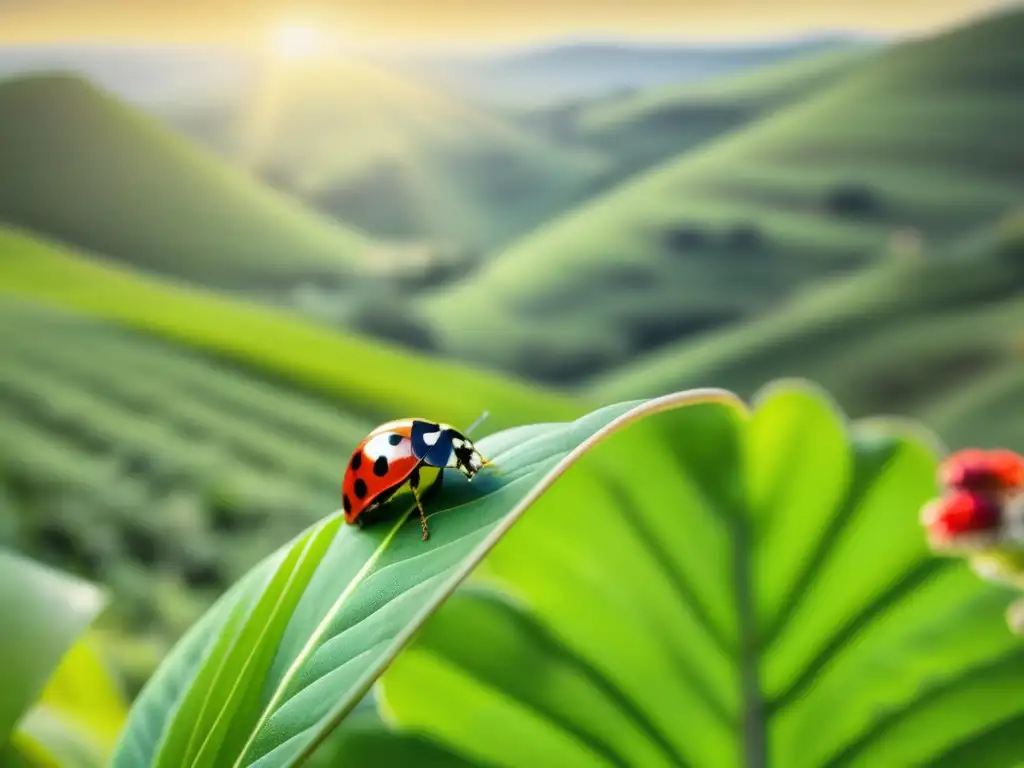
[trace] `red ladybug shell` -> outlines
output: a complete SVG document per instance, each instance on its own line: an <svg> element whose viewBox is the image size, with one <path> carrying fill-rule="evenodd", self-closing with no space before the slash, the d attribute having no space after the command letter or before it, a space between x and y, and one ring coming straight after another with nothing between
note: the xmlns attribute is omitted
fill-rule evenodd
<svg viewBox="0 0 1024 768"><path fill-rule="evenodd" d="M401 485L406 482L421 463L415 456L412 449L411 433L412 423L408 420L400 420L381 425L369 433L360 443L351 456L343 481L342 496L344 516L347 523L354 523L358 516L376 503L384 500Z"/></svg>

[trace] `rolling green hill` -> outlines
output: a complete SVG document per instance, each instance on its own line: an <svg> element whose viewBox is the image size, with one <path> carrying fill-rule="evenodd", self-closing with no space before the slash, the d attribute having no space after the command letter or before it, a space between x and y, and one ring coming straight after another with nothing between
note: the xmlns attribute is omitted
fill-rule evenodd
<svg viewBox="0 0 1024 768"><path fill-rule="evenodd" d="M604 159L591 153L551 146L508 122L394 74L358 61L317 62L316 68L270 71L245 94L181 114L168 113L167 119L179 129L260 173L331 215L387 239L449 242L475 250L490 248L527 230L585 196L591 179L604 169Z"/></svg>
<svg viewBox="0 0 1024 768"><path fill-rule="evenodd" d="M130 108L79 78L61 75L33 75L0 83L0 219L145 269L192 280L232 286L274 285L308 276L336 277L362 269L363 256L370 244L366 237L320 218L167 130L157 121Z"/></svg>
<svg viewBox="0 0 1024 768"><path fill-rule="evenodd" d="M855 71L877 52L873 46L850 45L802 56L757 70L693 85L688 84L656 88L614 99L603 99L576 112L568 130L572 138L614 156L616 168L623 174L647 167L655 162L688 150L808 97Z"/></svg>
<svg viewBox="0 0 1024 768"><path fill-rule="evenodd" d="M856 275L810 286L777 311L737 328L709 334L692 343L674 346L595 382L587 392L591 397L611 400L652 395L694 386L726 386L748 397L768 379L787 376L806 376L826 386L853 416L890 412L922 416L949 441L959 444L996 441L1024 450L1024 216L1023 212L943 253L929 252L910 259L895 258Z"/></svg>
<svg viewBox="0 0 1024 768"><path fill-rule="evenodd" d="M1004 212L1024 198L1024 177L1015 171L1024 160L1019 128L1024 124L1024 56L1018 42L1024 34L1024 11L1012 10L938 37L897 45L813 97L657 168L574 210L512 245L471 279L426 299L423 307L436 324L444 348L462 357L525 370L552 379L570 380L632 358L667 341L754 316L771 307L808 280L859 267L879 255L896 232L909 229L928 243L956 236Z"/></svg>

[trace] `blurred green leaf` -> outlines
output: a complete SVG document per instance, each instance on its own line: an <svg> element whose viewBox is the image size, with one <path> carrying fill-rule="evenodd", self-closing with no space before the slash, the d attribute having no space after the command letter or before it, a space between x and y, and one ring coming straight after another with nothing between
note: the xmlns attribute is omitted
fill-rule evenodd
<svg viewBox="0 0 1024 768"><path fill-rule="evenodd" d="M370 765L376 768L407 768L412 765L418 768L491 768L483 763L467 760L429 739L415 734L397 733L389 729L376 717L352 713L324 742L304 764L305 768L365 768Z"/></svg>
<svg viewBox="0 0 1024 768"><path fill-rule="evenodd" d="M478 441L482 452L494 462L469 485L456 476L429 505L431 538L421 542L419 526L409 519L414 507L400 498L388 506L400 513L389 521L360 530L344 525L340 511L326 518L260 564L212 608L163 663L135 703L113 760L116 766L214 767L289 766L308 756L357 703L416 630L528 507L574 462L612 433L655 412L701 403L717 411L738 411L742 405L732 395L719 390L699 390L650 401L621 404L604 408L571 423L542 424L507 430Z"/></svg>
<svg viewBox="0 0 1024 768"><path fill-rule="evenodd" d="M33 766L45 768L101 768L106 765L127 715L127 705L120 690L99 651L96 639L87 635L66 654L37 702L21 721L12 738L12 743Z"/></svg>
<svg viewBox="0 0 1024 768"><path fill-rule="evenodd" d="M471 761L430 739L416 734L397 732L386 725L378 712L379 703L375 688L355 707L342 724L328 735L316 750L303 764L304 768L364 768L369 765L379 768L406 768L411 765L420 768L491 768L477 761Z"/></svg>
<svg viewBox="0 0 1024 768"><path fill-rule="evenodd" d="M38 698L63 657L75 640L105 607L106 597L102 591L90 584L8 551L0 550L0 615L2 622L0 641L3 663L0 667L0 745L8 742L15 725Z"/></svg>
<svg viewBox="0 0 1024 768"><path fill-rule="evenodd" d="M488 580L514 598L468 590L447 602L380 680L386 712L402 728L487 764L502 766L803 766L1008 765L1024 757L1024 643L1008 631L1002 615L1014 592L980 581L963 562L932 557L919 524L918 509L936 493L937 449L929 435L896 423L873 421L847 427L827 399L811 387L787 384L768 389L750 419L723 408L680 408L645 421L596 448L545 495L543 510L524 518L489 556L484 569Z"/></svg>

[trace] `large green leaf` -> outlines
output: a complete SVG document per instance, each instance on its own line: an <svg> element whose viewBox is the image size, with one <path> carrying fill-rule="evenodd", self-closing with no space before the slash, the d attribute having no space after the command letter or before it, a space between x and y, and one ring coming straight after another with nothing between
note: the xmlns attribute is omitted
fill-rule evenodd
<svg viewBox="0 0 1024 768"><path fill-rule="evenodd" d="M1015 593L980 581L963 562L932 557L919 524L918 509L937 492L935 473L939 450L928 435L905 425L874 420L848 427L827 399L805 385L772 386L749 418L725 408L680 409L661 414L598 446L551 489L540 512L526 516L492 552L485 563L487 577L513 597L464 593L446 604L381 679L388 716L408 730L479 762L499 766L811 766L1005 766L1024 760L1024 643L1008 631L1002 614Z"/></svg>
<svg viewBox="0 0 1024 768"><path fill-rule="evenodd" d="M490 768L480 763L464 759L430 740L415 734L396 733L388 728L378 716L353 712L320 746L304 764L304 768L406 768Z"/></svg>
<svg viewBox="0 0 1024 768"><path fill-rule="evenodd" d="M0 745L7 744L15 725L39 696L64 655L76 639L106 605L106 595L97 587L6 550L0 549L0 649L2 656L0 667Z"/></svg>
<svg viewBox="0 0 1024 768"><path fill-rule="evenodd" d="M226 768L288 766L309 755L359 700L414 632L534 501L572 465L609 435L659 411L687 406L724 411L743 410L734 396L718 390L704 390L604 408L571 423L533 425L509 430L480 439L478 446L493 463L470 484L455 474L429 506L431 538L423 542L406 500L394 500L395 519L360 530L345 526L338 512L321 521L255 568L198 623L160 667L134 705L113 762L117 766L209 767Z"/></svg>

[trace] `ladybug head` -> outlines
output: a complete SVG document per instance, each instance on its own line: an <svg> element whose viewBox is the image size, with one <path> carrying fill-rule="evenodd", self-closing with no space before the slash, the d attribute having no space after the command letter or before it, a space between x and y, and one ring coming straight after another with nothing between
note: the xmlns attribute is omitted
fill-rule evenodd
<svg viewBox="0 0 1024 768"><path fill-rule="evenodd" d="M452 451L448 466L456 469L464 474L468 479L472 479L488 462L480 453L470 439L454 429L450 429Z"/></svg>
<svg viewBox="0 0 1024 768"><path fill-rule="evenodd" d="M966 449L950 455L940 466L939 475L940 482L947 488L975 493L995 494L1001 497L1015 494L1024 491L1024 457L1008 450L994 450Z"/></svg>
<svg viewBox="0 0 1024 768"><path fill-rule="evenodd" d="M982 549L997 544L1003 533L1004 513L1002 505L996 500L982 494L965 491L960 492L934 500L922 509L921 520L927 531L928 537L933 548L946 551Z"/></svg>

